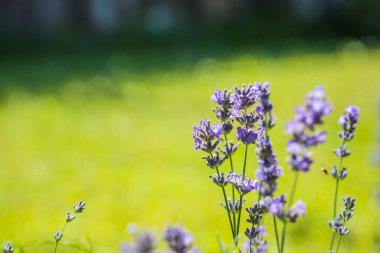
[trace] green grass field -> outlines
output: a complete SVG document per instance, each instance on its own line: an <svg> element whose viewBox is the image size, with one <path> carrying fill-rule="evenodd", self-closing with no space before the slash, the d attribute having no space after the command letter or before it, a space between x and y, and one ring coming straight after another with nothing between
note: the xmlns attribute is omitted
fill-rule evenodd
<svg viewBox="0 0 380 253"><path fill-rule="evenodd" d="M280 181L280 192L289 192L292 175L286 162L285 148L288 137L284 135L284 126L293 116L295 106L302 104L304 95L320 83L325 87L335 110L322 128L329 130L328 143L313 150L315 161L310 172L301 175L296 196L307 202L308 216L290 227L287 245L287 253L310 252L327 252L331 233L326 221L331 219L334 181L320 171L322 166L329 168L338 162L332 151L340 142L336 133L339 129L337 121L346 105L355 105L361 108L360 122L355 139L349 145L353 155L344 161L350 175L341 185L340 198L349 194L357 198L356 216L349 225L353 232L342 240L341 252L379 252L380 234L380 203L374 199L375 187L380 184L380 173L371 161L371 154L375 144L376 127L380 125L377 108L380 95L380 50L337 51L332 53L302 53L279 56L240 54L226 58L205 58L186 64L166 66L165 54L155 56L157 68L140 66L138 71L133 71L134 62L126 56L116 54L101 58L104 62L90 58L84 63L75 58L50 56L5 61L1 62L0 79L3 94L0 109L0 242L10 241L24 246L25 252L53 252L53 234L63 225L65 214L78 199L87 202L87 211L68 227L62 242L77 242L78 238L89 239L96 253L118 252L120 243L128 238L125 229L128 223L137 223L143 228L155 227L158 232L168 223L181 223L194 233L196 243L203 252L218 252L216 233L220 234L224 242L230 240L226 215L219 203L223 198L207 176L213 172L204 165L201 153L193 150L192 125L207 117L212 117L210 96L215 88L223 89L255 81L267 81L271 82L272 98L277 124L270 134L286 175ZM257 163L252 146L248 160L248 175L252 176ZM268 222L270 252L275 252L272 223ZM59 252L77 252L63 246ZM242 157L242 149L237 155Z"/></svg>

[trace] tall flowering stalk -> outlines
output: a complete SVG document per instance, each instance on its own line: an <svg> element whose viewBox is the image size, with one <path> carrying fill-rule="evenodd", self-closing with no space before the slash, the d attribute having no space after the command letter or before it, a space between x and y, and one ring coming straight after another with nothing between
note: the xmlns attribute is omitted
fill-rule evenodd
<svg viewBox="0 0 380 253"><path fill-rule="evenodd" d="M226 90L222 91L216 90L211 98L217 105L213 110L218 121L217 123L211 123L209 119L202 120L198 126L194 126L193 138L195 143L194 148L203 151L207 154L204 158L208 167L216 170L216 174L210 176L213 182L222 189L224 202L221 204L226 208L234 246L239 247L238 243L244 196L252 191L258 192L257 199L250 207L245 209L248 215L247 224L244 233L247 239L238 252L257 253L267 252L268 244L264 238L267 234L262 222L266 214L272 215L278 253L284 253L287 224L294 223L301 217L306 216L306 204L300 200L294 201L299 174L303 172L308 172L313 161L309 149L325 142L326 132L316 130L317 126L323 124L323 118L332 112L332 107L329 103L324 89L320 87L315 88L305 98L305 103L303 107L297 107L294 119L286 125L286 133L292 137L287 144L288 161L294 174L293 184L289 195L281 194L276 194L278 178L283 174L283 170L279 165L269 135L269 131L275 124L272 112L273 106L270 102L269 83L256 83L252 85L243 85L240 89L235 86L233 91ZM345 208L338 217L334 207L334 219L330 224L340 236L348 233L344 223L352 217L355 200L349 197L344 199ZM247 177L247 167L248 147L255 144L258 164L255 174L257 180L253 180ZM345 141L352 140L355 126L352 122L354 117L350 113L346 113L340 120L343 130L340 135ZM235 170L232 158L239 146L244 148L244 158L240 173ZM331 173L338 181L346 176L346 170L340 166ZM347 156L345 142L335 152L339 158ZM230 170L222 172L221 168L226 160L229 160ZM280 238L277 223L279 219L283 224L282 233ZM234 131L238 141L236 144L229 135ZM226 189L231 186L232 199L228 197ZM338 249L341 237L339 237L337 249ZM347 111L354 111L353 107Z"/></svg>
<svg viewBox="0 0 380 253"><path fill-rule="evenodd" d="M263 108L259 103L260 91L253 85L243 85L241 89L235 86L233 92L225 90L223 92L216 90L211 98L218 106L213 109L219 122L212 124L208 119L202 120L198 126L194 126L193 136L195 144L194 149L205 151L207 155L203 157L206 161L206 165L212 169L216 169L216 174L209 176L212 180L222 191L224 202L222 204L226 209L230 226L233 241L237 246L239 236L241 217L241 213L244 200L243 196L251 191L259 191L259 183L246 177L246 170L248 151L248 146L256 144L257 139L262 136L263 128L261 123L263 116L262 112ZM235 172L232 157L241 142L244 146L244 158L241 175ZM228 173L220 172L220 168L226 159L230 159L230 169ZM236 144L232 141L228 139L228 135L232 132L234 123L238 124L235 131L236 139L240 142ZM231 190L232 198L228 198L226 188L231 184Z"/></svg>
<svg viewBox="0 0 380 253"><path fill-rule="evenodd" d="M273 106L269 100L270 94L269 87L269 83L267 82L263 84L259 83L255 83L255 87L260 91L260 98L261 104L263 108L263 119L262 124L264 131L263 136L257 141L256 146L256 153L258 161L258 167L255 173L256 177L260 183L260 190L258 195L258 199L257 203L260 204L261 197L272 197L277 188L277 180L283 173L282 168L278 166L278 162L275 154L273 150L269 135L269 130L275 125L274 118L272 112ZM274 231L275 231L276 241L278 251L280 250L277 223L275 215L273 215Z"/></svg>
<svg viewBox="0 0 380 253"><path fill-rule="evenodd" d="M294 177L288 203L288 216L292 209L290 206L293 204L299 174L301 172L308 172L312 163L311 154L308 149L325 142L326 136L326 132L315 130L316 126L322 124L323 117L329 115L332 111L332 107L329 103L324 89L321 87L317 87L306 96L305 101L305 105L302 107L297 107L295 117L286 127L286 133L292 136L292 138L287 144L287 152L289 153L288 162L291 166L292 171L294 171ZM281 243L281 253L283 253L285 244L286 232L288 222L284 220Z"/></svg>
<svg viewBox="0 0 380 253"><path fill-rule="evenodd" d="M342 127L342 131L338 133L338 135L342 141L342 143L338 148L334 150L335 155L339 158L339 165L332 168L331 174L335 181L335 186L333 208L333 221L329 222L330 227L334 229L331 240L329 249L331 253L332 252L336 235L338 234L339 238L338 243L336 248L336 252L338 251L341 238L342 235L348 234L348 229L344 225L347 220L351 218L355 200L350 197L344 198L345 209L337 216L337 202L339 187L339 182L347 177L348 171L343 165L343 159L352 153L347 149L347 143L353 139L356 128L358 121L359 113L359 109L354 106L348 106L345 110L343 114L339 119L338 122Z"/></svg>
<svg viewBox="0 0 380 253"><path fill-rule="evenodd" d="M63 234L68 223L72 222L76 217L76 215L74 215L67 211L65 219L65 223L61 230L56 232L54 236L55 242L55 244L54 253L56 253L58 248L59 243L61 240L63 236ZM73 206L73 210L74 214L76 214L83 213L83 212L85 208L85 202L81 201L79 201Z"/></svg>

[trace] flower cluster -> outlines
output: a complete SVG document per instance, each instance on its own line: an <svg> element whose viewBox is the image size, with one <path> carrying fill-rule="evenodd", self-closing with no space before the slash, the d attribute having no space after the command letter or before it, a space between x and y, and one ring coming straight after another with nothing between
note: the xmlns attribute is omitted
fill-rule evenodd
<svg viewBox="0 0 380 253"><path fill-rule="evenodd" d="M123 243L120 248L122 253L151 253L158 252L158 240L156 236L153 232L149 231L139 231L138 227L134 224L130 224L128 227L128 232L134 239L134 243ZM163 251L166 253L199 253L198 249L193 247L193 238L192 234L187 231L181 226L167 226L163 233L163 238L168 247L171 251Z"/></svg>
<svg viewBox="0 0 380 253"><path fill-rule="evenodd" d="M287 160L295 174L290 195L281 194L275 195L279 177L283 175L283 170L280 166L268 132L275 125L273 113L273 106L270 100L269 82L244 85L240 88L235 86L233 91L223 90L225 91L215 90L211 100L216 103L218 107L212 108L219 122L212 124L208 119L200 121L200 126L194 126L193 136L196 150L201 149L208 154L202 158L206 160L207 166L216 170L216 174L210 176L213 182L222 189L224 200L222 204L227 212L235 248L249 253L264 252L268 251L268 243L263 239L266 234L266 230L262 223L266 214L273 215L273 220L278 252L284 253L284 248L287 224L297 222L299 218L306 216L306 204L300 200L293 202L295 195L299 172L309 172L312 162L310 148L325 142L327 133L323 131L319 131L317 127L322 124L325 117L331 114L332 110L325 91L322 87L318 87L313 90L305 97L304 106L296 108L294 118L286 126L286 133L291 136L286 148L289 155ZM346 143L353 139L358 119L359 109L350 105L339 120L342 130L339 134L344 143L333 152L341 159L350 155ZM245 200L243 197L253 191L258 193L258 200L247 210L249 217L246 221L251 225L244 231L247 239L240 249L238 242L242 207ZM345 234L347 230L343 223L352 217L353 203L352 199L345 199L345 209L337 218L334 210L334 219L330 224L340 234ZM246 172L247 165L248 149L251 145L255 145L258 164L255 174L257 180L251 180ZM232 160L234 154L241 145L245 148L242 172L233 171L236 160ZM340 179L346 178L347 170L340 161L340 167L334 166L330 174L337 180L336 189ZM222 171L225 160L229 160L230 172ZM277 227L277 220L283 223L282 232L280 236ZM238 143L228 138L233 129ZM232 198L228 196L226 190L231 184ZM331 245L335 242L333 237Z"/></svg>
<svg viewBox="0 0 380 253"><path fill-rule="evenodd" d="M329 226L334 229L335 232L342 236L346 235L350 232L348 228L344 224L353 217L354 208L356 199L349 196L345 197L347 198L343 198L344 208L334 220L330 221L329 222Z"/></svg>
<svg viewBox="0 0 380 253"><path fill-rule="evenodd" d="M228 182L232 184L238 191L242 196L252 191L257 191L259 187L259 185L258 181L250 179L242 175L243 174L230 173L229 176Z"/></svg>
<svg viewBox="0 0 380 253"><path fill-rule="evenodd" d="M133 224L129 224L128 227L128 231L134 238L134 243L126 243L122 244L120 249L122 253L151 253L155 252L155 249L157 244L155 235L151 232L149 231L145 231L141 233L139 233L137 226Z"/></svg>
<svg viewBox="0 0 380 253"><path fill-rule="evenodd" d="M208 153L209 153L213 152L216 148L220 141L220 136L222 132L222 125L220 124L215 124L211 125L209 120L205 119L200 121L200 126L194 126L194 128L193 137L195 142L194 147L196 150L200 149Z"/></svg>
<svg viewBox="0 0 380 253"><path fill-rule="evenodd" d="M293 136L287 145L287 151L289 155L288 161L293 170L305 172L309 171L312 161L310 157L310 153L308 151L308 147L316 146L321 143L325 143L326 136L326 132L318 132L314 130L316 126L323 123L322 118L328 115L332 112L332 107L329 103L324 89L322 87L318 87L311 91L305 99L305 107L297 107L295 117L286 127L286 133Z"/></svg>
<svg viewBox="0 0 380 253"><path fill-rule="evenodd" d="M178 227L167 227L164 232L164 239L171 250L172 250L176 253L185 253L190 252L193 242L193 238L192 234L187 231L180 226L176 226Z"/></svg>
<svg viewBox="0 0 380 253"><path fill-rule="evenodd" d="M354 132L356 128L356 126L358 122L359 110L357 107L353 106L348 106L343 114L339 119L338 123L342 126L342 131L338 133L339 137L345 141L349 141L353 139L354 137Z"/></svg>
<svg viewBox="0 0 380 253"><path fill-rule="evenodd" d="M272 113L273 105L270 103L269 98L270 97L269 84L270 83L266 82L262 84L256 81L255 86L255 87L258 91L260 95L259 98L261 102L264 118L263 123L263 127L268 129L272 128L275 124L274 119L275 119Z"/></svg>
<svg viewBox="0 0 380 253"><path fill-rule="evenodd" d="M249 215L249 217L247 220L248 223L251 224L251 228L246 228L245 233L247 240L243 246L244 249L249 253L253 252L260 253L267 252L268 248L268 243L264 240L264 236L266 236L266 230L264 226L260 225L260 221L262 220L264 212L265 212L265 207L261 205L256 203L251 207L246 209Z"/></svg>
<svg viewBox="0 0 380 253"><path fill-rule="evenodd" d="M10 242L8 242L3 249L3 252L6 253L10 253L14 252L14 249Z"/></svg>
<svg viewBox="0 0 380 253"><path fill-rule="evenodd" d="M263 196L271 196L277 187L277 180L282 174L283 176L283 171L281 167L277 166L278 162L272 148L272 144L269 139L269 136L263 137L257 142L256 153L258 157L258 168L256 171L256 177L261 181L261 187L260 191Z"/></svg>

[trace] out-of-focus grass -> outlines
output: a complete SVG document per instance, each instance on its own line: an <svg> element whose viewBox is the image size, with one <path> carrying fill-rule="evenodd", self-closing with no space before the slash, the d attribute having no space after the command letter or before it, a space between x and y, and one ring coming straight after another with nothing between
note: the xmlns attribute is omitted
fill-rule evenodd
<svg viewBox="0 0 380 253"><path fill-rule="evenodd" d="M219 190L209 180L210 171L201 159L202 154L193 150L192 125L206 117L212 117L210 96L215 88L232 88L233 84L240 84L255 81L270 81L277 124L271 133L274 145L286 174L280 181L280 192L288 192L292 175L285 162L286 154L284 150L288 137L284 136L284 126L292 117L295 106L301 104L304 95L318 84L324 84L335 109L323 128L329 130L328 143L314 150L315 163L311 172L301 175L297 196L308 203L308 216L291 226L287 252L326 252L330 238L330 231L326 224L332 213L333 181L319 170L323 166L329 168L338 161L331 152L340 142L335 133L340 129L336 122L346 105L358 105L361 109L360 122L355 139L350 144L353 155L344 161L351 174L341 185L340 197L350 194L358 198L356 216L350 224L352 233L342 241L342 252L374 252L375 237L379 232L379 206L374 205L373 190L380 177L370 161L376 124L375 105L380 93L380 51L340 51L328 54L302 54L280 57L242 55L223 60L206 58L185 67L155 70L129 71L127 67L134 64L121 56L110 57L108 64L93 62L100 65L99 73L86 73L86 66L79 66L73 59L65 64L81 67L84 73L62 69L54 57L30 59L19 64L2 62L2 86L17 87L4 94L0 109L0 243L9 240L22 243L27 252L51 252L48 247L35 247L41 240L52 239L54 232L62 226L65 212L70 209L74 201L82 199L89 204L85 213L69 226L63 240L71 240L77 237L91 239L95 252L117 252L120 242L126 238L125 227L130 221L145 227L163 228L165 224L180 222L195 234L195 241L203 252L217 252L216 230L225 241L229 240L228 222L219 203L222 199ZM35 92L24 87L25 83L37 84L46 81L51 82L47 91ZM253 148L249 148L248 175L252 176L256 165ZM268 222L271 247L274 252L272 224ZM55 78L58 71L63 71L65 78ZM164 53L156 62L166 61Z"/></svg>

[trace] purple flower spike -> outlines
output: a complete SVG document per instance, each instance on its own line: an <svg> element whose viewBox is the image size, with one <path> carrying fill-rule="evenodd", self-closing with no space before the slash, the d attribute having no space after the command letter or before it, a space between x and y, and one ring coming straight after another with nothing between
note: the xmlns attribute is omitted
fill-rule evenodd
<svg viewBox="0 0 380 253"><path fill-rule="evenodd" d="M271 197L266 197L265 202L267 202L267 207L269 212L274 215L278 216L279 218L283 218L285 213L285 206L286 202L285 195L284 193L281 197L275 197L272 199L269 198Z"/></svg>
<svg viewBox="0 0 380 253"><path fill-rule="evenodd" d="M6 253L10 253L14 252L14 248L12 246L10 242L7 242L7 243L3 249L3 252Z"/></svg>
<svg viewBox="0 0 380 253"><path fill-rule="evenodd" d="M277 184L276 182L279 177L283 174L282 168L277 166L278 163L275 155L272 149L272 144L269 139L270 138L265 137L261 137L257 142L257 146L256 153L258 156L258 168L256 171L256 177L262 181L262 185L261 192L263 196L270 196L276 189Z"/></svg>
<svg viewBox="0 0 380 253"><path fill-rule="evenodd" d="M171 250L172 250L176 253L188 253L193 243L193 238L192 234L183 229L180 225L176 227L167 227L164 232L164 239L167 243Z"/></svg>
<svg viewBox="0 0 380 253"><path fill-rule="evenodd" d="M305 203L299 200L289 209L288 215L288 219L289 217L290 222L296 222L299 216L300 217L304 217L306 214L306 207Z"/></svg>
<svg viewBox="0 0 380 253"><path fill-rule="evenodd" d="M199 127L194 125L193 137L195 142L194 146L195 150L201 149L202 150L208 153L210 153L215 150L220 140L220 136L222 133L222 124L215 124L211 125L209 120L205 119L200 121L200 125Z"/></svg>
<svg viewBox="0 0 380 253"><path fill-rule="evenodd" d="M356 126L358 122L359 113L360 109L354 106L348 106L343 114L339 119L338 122L342 127L342 132L338 133L340 138L341 138L345 141L349 141L353 139L354 137L354 133L356 129Z"/></svg>
<svg viewBox="0 0 380 253"><path fill-rule="evenodd" d="M294 141L290 141L287 145L287 151L290 155L287 159L288 163L291 165L292 169L293 170L306 172L309 171L312 161L308 152L305 146Z"/></svg>
<svg viewBox="0 0 380 253"><path fill-rule="evenodd" d="M237 131L236 135L237 139L247 145L251 144L255 144L259 134L262 134L259 132L255 132L250 128L247 129L246 127L237 127Z"/></svg>
<svg viewBox="0 0 380 253"><path fill-rule="evenodd" d="M268 115L268 119L266 119L263 121L267 124L263 126L267 128L271 128L273 127L275 123L274 121L274 117L272 114L273 105L269 102L270 93L269 88L269 82L264 82L263 84L259 82L255 82L255 88L259 91L261 104L263 108L263 113Z"/></svg>
<svg viewBox="0 0 380 253"><path fill-rule="evenodd" d="M233 103L231 97L231 92L226 90L222 92L217 89L216 89L212 97L211 96L211 100L219 105L219 107L215 108L213 108L213 110L216 115L221 121L225 121L229 119L231 115L231 110L233 106Z"/></svg>
<svg viewBox="0 0 380 253"><path fill-rule="evenodd" d="M290 155L287 160L291 165L293 170L306 172L309 171L312 161L307 150L308 147L313 147L325 142L326 138L326 132L315 132L315 126L323 123L322 118L332 113L332 107L329 103L324 89L321 87L317 87L306 96L305 101L305 107L296 107L296 114L293 120L286 125L286 134L292 135L292 139L287 143L287 151Z"/></svg>
<svg viewBox="0 0 380 253"><path fill-rule="evenodd" d="M234 89L235 92L232 97L232 101L234 104L234 109L237 110L244 110L253 105L259 99L260 93L255 87L251 84L247 87L243 84L241 89L238 89L236 85Z"/></svg>
<svg viewBox="0 0 380 253"><path fill-rule="evenodd" d="M319 86L320 87L316 87L313 91L311 91L305 99L306 104L306 108L307 108L313 121L311 125L309 125L310 129L313 129L314 124L321 124L322 122L322 117L331 114L332 110L332 106L328 103L328 99L327 98L326 93L323 87Z"/></svg>
<svg viewBox="0 0 380 253"><path fill-rule="evenodd" d="M244 195L252 191L256 191L259 189L259 185L258 181L250 179L246 177L245 176L244 178L242 174L230 173L229 176L229 183L233 184L236 189L238 190L241 195Z"/></svg>

